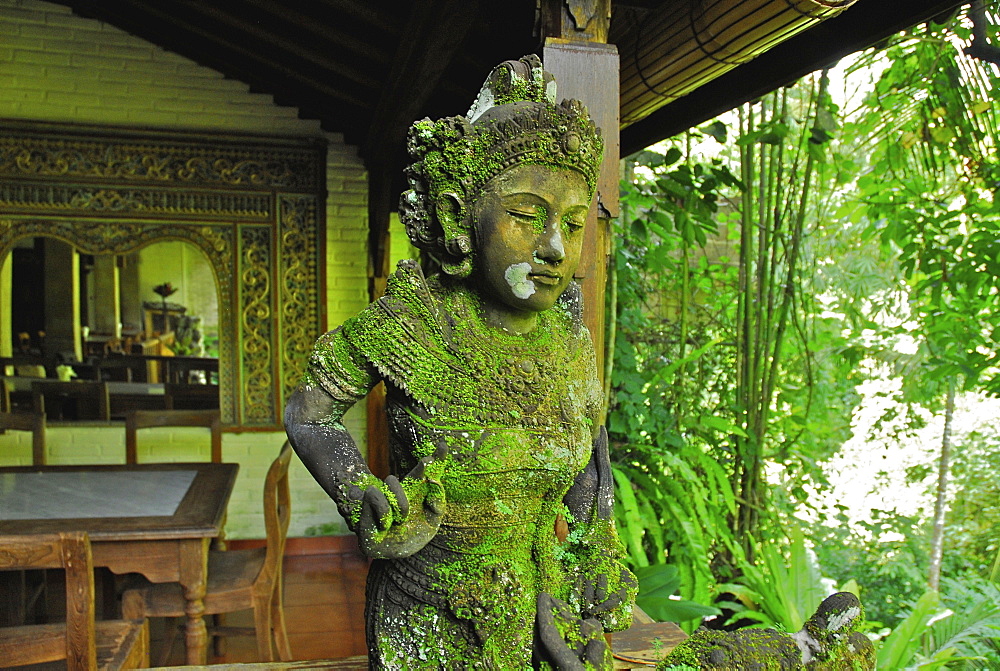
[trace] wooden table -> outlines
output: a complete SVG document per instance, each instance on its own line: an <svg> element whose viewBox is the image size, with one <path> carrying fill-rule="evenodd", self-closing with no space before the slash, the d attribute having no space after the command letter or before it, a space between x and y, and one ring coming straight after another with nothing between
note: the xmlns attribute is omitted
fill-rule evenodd
<svg viewBox="0 0 1000 671"><path fill-rule="evenodd" d="M116 574L139 573L154 582L180 582L187 602L186 643L188 665L205 665L208 637L203 617L208 553L211 540L219 535L238 470L238 464L197 463L91 466L0 467L0 534L19 534L85 530L91 538L94 566L105 566Z"/></svg>

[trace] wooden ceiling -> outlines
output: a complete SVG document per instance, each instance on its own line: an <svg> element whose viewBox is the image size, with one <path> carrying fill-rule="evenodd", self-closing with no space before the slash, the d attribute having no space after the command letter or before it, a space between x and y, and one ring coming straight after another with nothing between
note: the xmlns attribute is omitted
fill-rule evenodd
<svg viewBox="0 0 1000 671"><path fill-rule="evenodd" d="M250 85L252 91L273 95L277 104L298 108L303 118L318 119L325 130L343 133L347 142L359 146L365 159L380 155L379 165L401 163L406 128L414 119L465 113L486 74L497 62L542 50L536 27L537 0L414 0L406 3L365 0L221 0L54 0L83 17L97 19ZM631 153L764 93L906 27L963 4L955 0L860 0L839 16L818 25L626 127L622 134L622 154ZM685 4L690 0L612 0L611 43L629 25L641 25L644 12L655 11L662 3ZM632 54L621 53L622 62Z"/></svg>

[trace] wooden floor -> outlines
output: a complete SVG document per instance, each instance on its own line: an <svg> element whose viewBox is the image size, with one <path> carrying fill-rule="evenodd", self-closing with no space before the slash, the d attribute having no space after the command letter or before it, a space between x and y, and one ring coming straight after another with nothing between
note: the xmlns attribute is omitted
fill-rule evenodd
<svg viewBox="0 0 1000 671"><path fill-rule="evenodd" d="M339 658L366 654L364 631L364 590L368 562L357 554L288 556L285 560L285 589L284 608L291 649L295 660ZM151 619L151 662L153 666L176 666L184 664L184 641L181 618L167 619ZM224 656L213 656L211 646L208 662L212 664L258 662L255 639L248 637L230 637L226 639ZM233 626L254 626L250 610L227 615L225 624Z"/></svg>

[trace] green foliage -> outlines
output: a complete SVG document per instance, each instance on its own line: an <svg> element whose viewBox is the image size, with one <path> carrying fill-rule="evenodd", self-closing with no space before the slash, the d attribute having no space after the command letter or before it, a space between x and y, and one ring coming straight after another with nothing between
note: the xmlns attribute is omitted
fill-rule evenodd
<svg viewBox="0 0 1000 671"><path fill-rule="evenodd" d="M682 452L686 458L669 453L659 453L635 444L629 452L633 461L615 463L613 470L618 488L616 499L616 520L631 562L640 576L647 567L655 574L666 560L677 576L677 589L684 600L704 604L710 604L717 594L717 581L712 572L711 562L716 553L718 540L730 535L726 513L735 509L724 472L710 457L687 450ZM640 579L640 590L653 590L657 585L644 584ZM685 622L689 630L695 623Z"/></svg>
<svg viewBox="0 0 1000 671"><path fill-rule="evenodd" d="M953 578L942 579L942 604L950 609L952 615L933 624L928 647L932 649L956 649L967 661L966 668L1000 669L1000 588L995 584L984 580L973 574L966 574Z"/></svg>
<svg viewBox="0 0 1000 671"><path fill-rule="evenodd" d="M1000 471L1000 429L994 426L982 431L973 432L962 437L960 450L956 450L952 486L956 492L949 514L949 531L946 547L952 569L970 571L1000 583L1000 480L997 476Z"/></svg>
<svg viewBox="0 0 1000 671"><path fill-rule="evenodd" d="M917 601L910 612L894 629L878 648L877 659L879 668L894 669L908 668L917 657L921 649L921 639L931 621L940 611L940 600L936 591L927 591Z"/></svg>
<svg viewBox="0 0 1000 671"><path fill-rule="evenodd" d="M636 602L643 611L656 621L683 623L713 615L720 615L722 611L717 608L681 599L675 595L681 584L680 572L677 565L657 564L652 566L646 566L636 570L639 586Z"/></svg>
<svg viewBox="0 0 1000 671"><path fill-rule="evenodd" d="M642 167L634 181L623 185L623 217L614 230L615 327L608 424L620 501L617 516L633 565L659 572L662 561L676 567L680 597L706 604L728 592L736 596L736 617L791 628L812 612L822 591L818 566L826 566L837 581L860 583L869 619L900 631L879 653L892 663L955 667L996 664L987 591L978 587L959 610L948 601L962 590L944 580L940 600L958 614L930 622L941 607L924 595L929 556L927 520L874 510L874 522L850 525L844 513L824 514L803 535L778 523L813 505L807 493L825 485L822 465L849 436L858 382L883 375L902 379L904 406L892 405L874 429L895 440L925 423L923 408L938 411L944 390L955 383L1000 394L1000 178L998 147L1000 80L996 70L961 53L971 30L963 12L942 24L930 23L888 41L886 49L859 61L851 76L873 73L871 93L860 108L844 112L828 97L822 77L810 78L635 158ZM954 468L956 496L949 522L945 573L1000 577L999 439L991 433L957 444ZM910 474L921 479L938 470L928 463ZM710 158L696 154L695 144L713 146ZM987 38L995 40L999 22L992 17ZM900 621L903 605L912 603L910 616Z"/></svg>
<svg viewBox="0 0 1000 671"><path fill-rule="evenodd" d="M1000 664L1000 591L994 585L966 576L962 581L946 579L942 581L944 592L940 595L931 589L922 595L878 647L878 663L880 668L914 668L925 669L942 668L994 669Z"/></svg>
<svg viewBox="0 0 1000 671"><path fill-rule="evenodd" d="M889 63L877 78L863 114L845 128L867 149L869 163L857 181L857 200L869 222L865 237L878 239L898 260L907 282L909 304L921 326L921 335L929 351L922 379L964 379L967 388L982 386L992 393L1000 393L1000 332L994 319L1000 306L1000 215L996 198L1000 165L996 153L999 114L992 102L1000 82L994 67L962 54L962 44L954 38L969 35L965 17L959 15L942 25L929 23L919 31L895 38L889 47L861 65L869 65L876 60Z"/></svg>
<svg viewBox="0 0 1000 671"><path fill-rule="evenodd" d="M915 602L925 590L928 562L927 531L919 520L892 512L872 510L873 522L860 522L853 528L842 513L827 525L816 525L811 528L809 534L821 565L828 568L830 577L841 583L850 580L856 581L863 589L860 595L865 606L868 620L891 626L898 620L898 614L905 604Z"/></svg>
<svg viewBox="0 0 1000 671"><path fill-rule="evenodd" d="M751 618L770 626L779 626L788 631L798 631L827 595L829 591L822 581L821 569L814 553L807 547L804 535L797 524L787 526L787 538L778 537L754 544L758 561L755 565L743 559L739 563L740 573L739 584L727 584L722 588L736 595L748 609L737 612L732 619Z"/></svg>

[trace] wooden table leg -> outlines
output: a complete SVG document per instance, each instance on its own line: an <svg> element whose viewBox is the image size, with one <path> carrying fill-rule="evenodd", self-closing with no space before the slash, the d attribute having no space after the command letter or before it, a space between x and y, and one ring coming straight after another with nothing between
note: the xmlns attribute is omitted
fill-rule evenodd
<svg viewBox="0 0 1000 671"><path fill-rule="evenodd" d="M186 651L187 665L206 665L208 636L203 616L205 611L204 598L206 591L207 562L210 539L192 539L181 542L180 552L180 582L185 596L187 621L185 629Z"/></svg>

